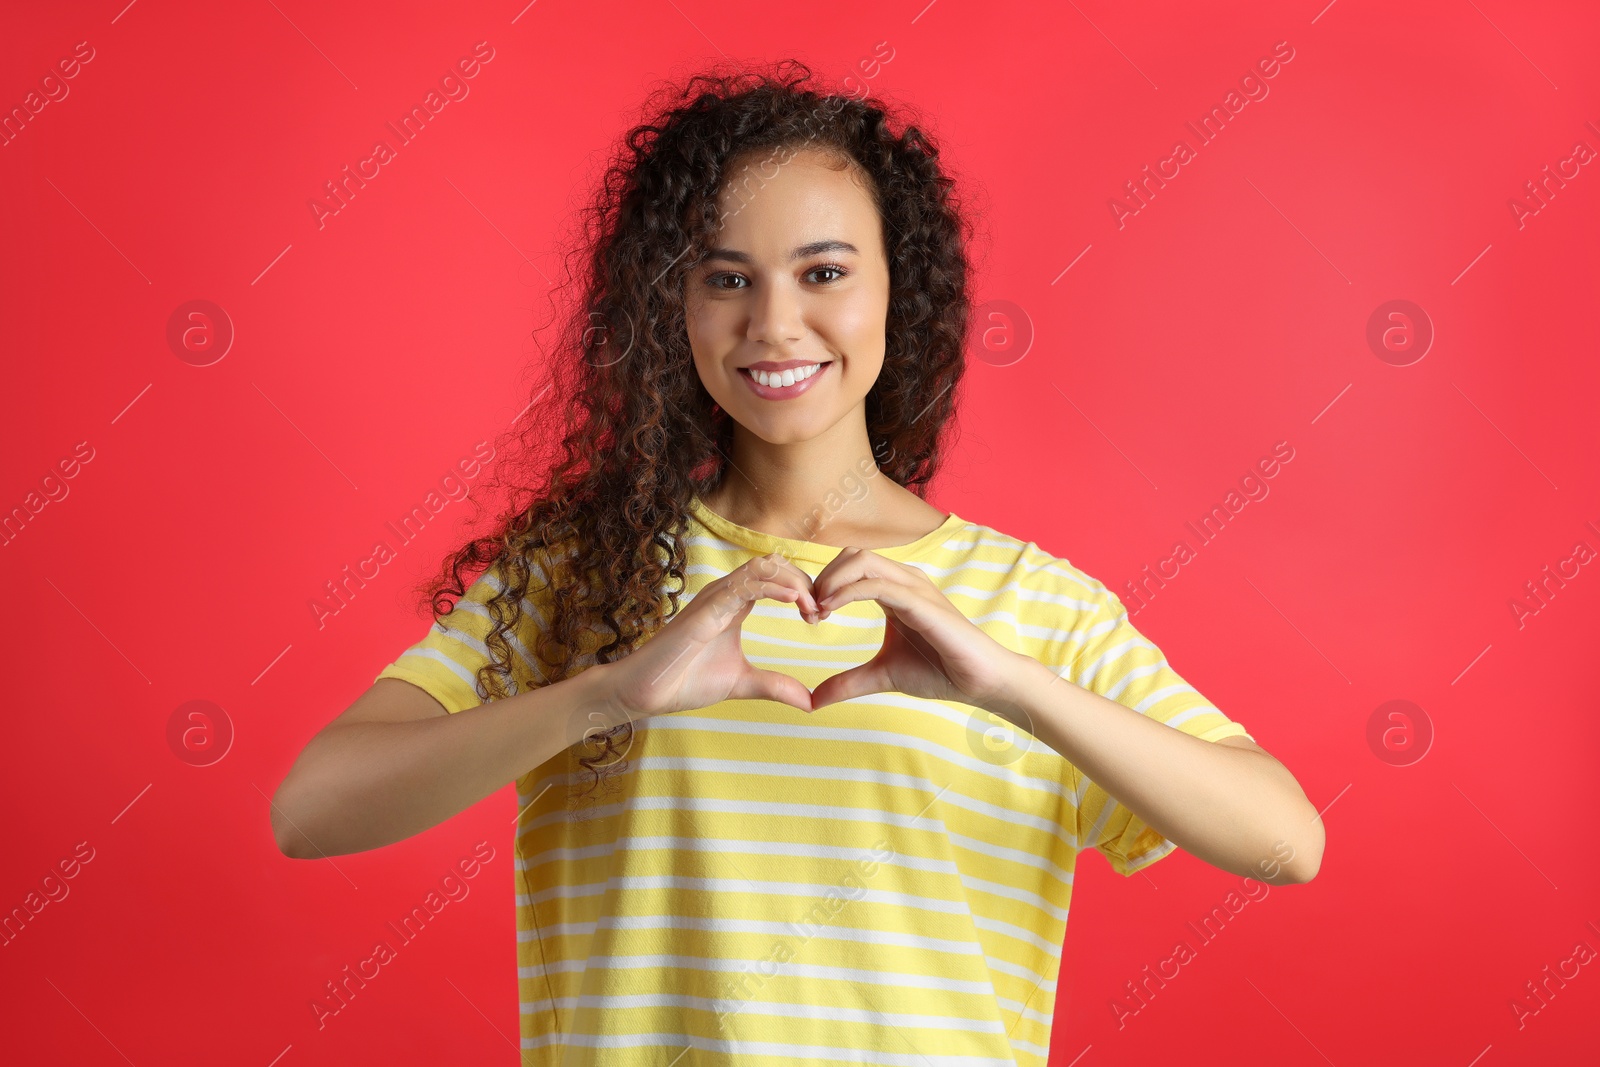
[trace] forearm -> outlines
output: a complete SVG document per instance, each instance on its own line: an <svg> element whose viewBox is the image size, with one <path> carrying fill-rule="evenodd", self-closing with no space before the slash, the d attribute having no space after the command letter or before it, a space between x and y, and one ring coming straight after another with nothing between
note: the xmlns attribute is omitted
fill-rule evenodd
<svg viewBox="0 0 1600 1067"><path fill-rule="evenodd" d="M365 851L408 838L455 815L584 738L585 729L602 720L586 717L585 709L604 710L611 694L602 664L559 682L453 714L400 722L360 722L330 725L310 741L273 798L272 820L291 843L284 851L299 858L316 858Z"/></svg>
<svg viewBox="0 0 1600 1067"><path fill-rule="evenodd" d="M1021 655L1015 681L1003 699L992 702L989 709L1037 738L1074 765L1130 811L1181 848L1223 870L1276 883L1307 881L1319 866L1325 837L1319 816L1290 771L1269 754L1200 740L1073 683L1030 658ZM1285 861L1283 844L1293 850Z"/></svg>

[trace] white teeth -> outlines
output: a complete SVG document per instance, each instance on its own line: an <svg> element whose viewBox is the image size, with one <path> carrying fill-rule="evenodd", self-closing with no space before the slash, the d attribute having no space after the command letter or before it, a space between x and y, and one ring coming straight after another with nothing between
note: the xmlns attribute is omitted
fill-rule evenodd
<svg viewBox="0 0 1600 1067"><path fill-rule="evenodd" d="M786 370L776 373L759 370L750 370L751 375L758 383L768 387L786 387L808 378L817 372L823 364L818 363Z"/></svg>

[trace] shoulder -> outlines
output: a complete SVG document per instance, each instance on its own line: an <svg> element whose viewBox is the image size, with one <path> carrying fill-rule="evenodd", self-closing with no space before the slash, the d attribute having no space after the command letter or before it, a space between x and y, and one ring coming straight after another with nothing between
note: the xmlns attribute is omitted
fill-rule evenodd
<svg viewBox="0 0 1600 1067"><path fill-rule="evenodd" d="M939 560L929 559L928 573L954 603L978 617L1004 615L1025 654L1050 663L1070 661L1086 645L1128 632L1127 614L1119 598L1099 578L1034 542L970 520L946 544Z"/></svg>
<svg viewBox="0 0 1600 1067"><path fill-rule="evenodd" d="M1064 557L1053 554L1034 542L976 522L969 521L944 546L947 554L982 564L1004 575L1002 581L1013 584L1024 599L1058 604L1069 607L1096 610L1121 601L1105 584Z"/></svg>
<svg viewBox="0 0 1600 1067"><path fill-rule="evenodd" d="M564 576L570 581L575 569L584 565L579 553L570 545L554 550L528 544L517 551L507 551L491 561L466 582L461 593L450 597L454 602L448 613L436 621L435 628L446 633L452 626L472 629L505 619L520 628L529 625L542 629L549 627L556 582Z"/></svg>

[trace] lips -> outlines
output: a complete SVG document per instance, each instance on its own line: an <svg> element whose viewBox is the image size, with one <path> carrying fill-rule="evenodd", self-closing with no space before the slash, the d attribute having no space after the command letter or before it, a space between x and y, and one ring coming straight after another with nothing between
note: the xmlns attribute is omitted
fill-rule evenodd
<svg viewBox="0 0 1600 1067"><path fill-rule="evenodd" d="M806 363L802 361L787 361L783 363L759 363L747 368L739 368L739 375L759 398L772 400L784 400L800 396L818 380L828 373L832 363ZM782 385L779 377L778 384L766 385L756 380L753 371L765 371L769 381L774 380L774 372L816 365L816 369L809 377L795 380L790 385Z"/></svg>

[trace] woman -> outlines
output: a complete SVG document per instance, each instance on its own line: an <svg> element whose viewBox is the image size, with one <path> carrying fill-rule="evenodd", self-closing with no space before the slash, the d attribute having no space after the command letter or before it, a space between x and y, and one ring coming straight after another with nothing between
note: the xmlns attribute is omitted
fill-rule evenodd
<svg viewBox="0 0 1600 1067"><path fill-rule="evenodd" d="M375 848L432 827L515 779L520 793L515 848L524 1061L638 1063L813 1060L1044 1063L1076 854L1092 846L1127 876L1181 846L1226 870L1280 883L1309 881L1321 860L1321 822L1290 773L1189 685L1133 627L1116 595L1062 558L929 505L922 492L937 470L962 371L968 295L963 222L931 140L914 127L898 130L876 102L815 92L803 65L780 64L777 76L696 77L609 169L590 230L584 300L544 394L567 400L559 466L534 469L494 535L470 541L448 561L433 594L435 625L308 745L275 796L273 822L284 853L309 858Z"/></svg>

